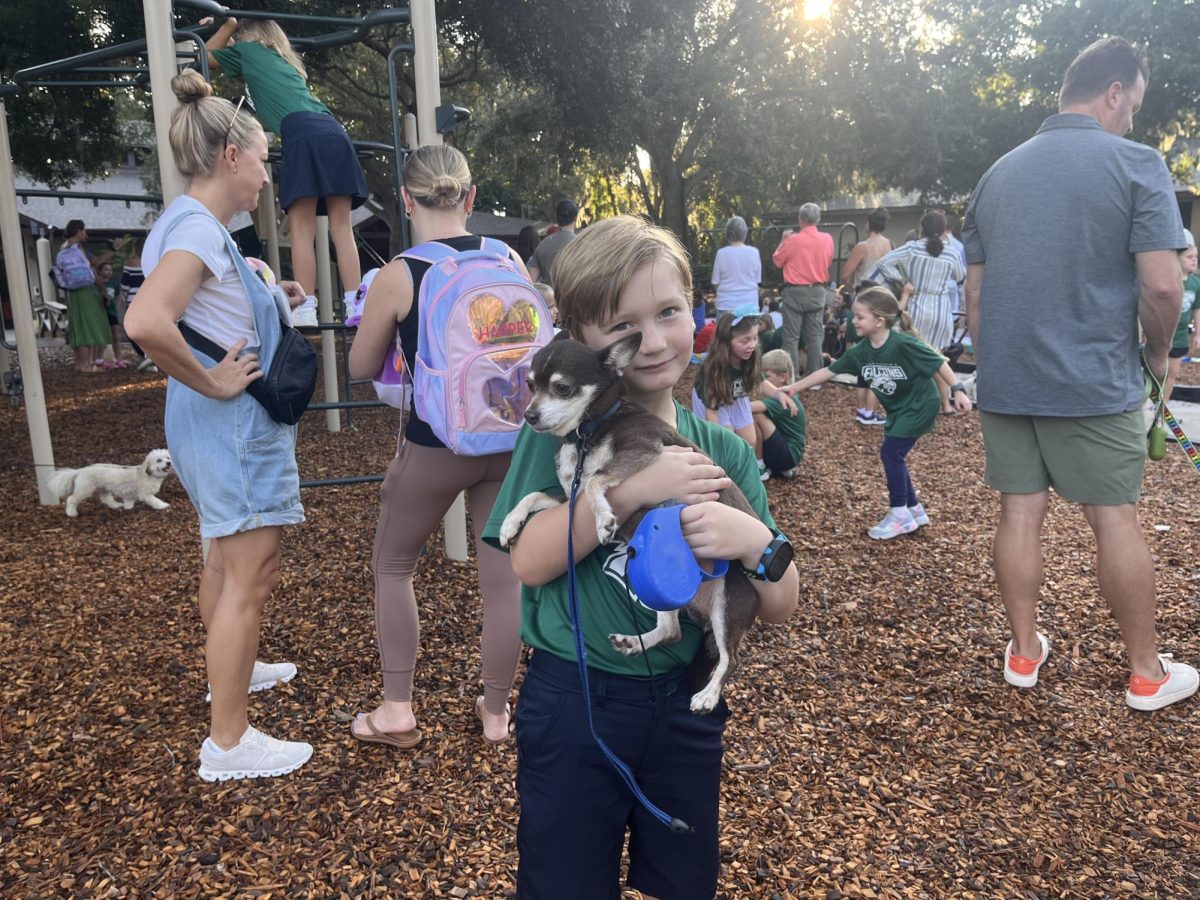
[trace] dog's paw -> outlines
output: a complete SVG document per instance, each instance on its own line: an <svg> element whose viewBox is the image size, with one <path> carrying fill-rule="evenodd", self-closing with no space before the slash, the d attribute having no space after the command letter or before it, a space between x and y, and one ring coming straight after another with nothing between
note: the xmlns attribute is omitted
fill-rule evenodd
<svg viewBox="0 0 1200 900"><path fill-rule="evenodd" d="M136 502L136 500L132 499L125 499L122 503L122 509L129 510L133 509Z"/></svg>
<svg viewBox="0 0 1200 900"><path fill-rule="evenodd" d="M700 714L706 714L711 713L719 702L721 697L719 684L711 682L703 689L692 696L690 702L690 708L693 713Z"/></svg>
<svg viewBox="0 0 1200 900"><path fill-rule="evenodd" d="M65 511L66 515L73 518L78 516L77 509L71 507L67 507Z"/></svg>
<svg viewBox="0 0 1200 900"><path fill-rule="evenodd" d="M619 652L627 656L635 656L642 654L642 642L637 635L632 635L610 634L608 638L612 647Z"/></svg>
<svg viewBox="0 0 1200 900"><path fill-rule="evenodd" d="M616 534L618 524L615 516L611 512L597 515L596 520L597 536L600 543L603 544L610 542Z"/></svg>
<svg viewBox="0 0 1200 900"><path fill-rule="evenodd" d="M502 524L498 536L501 547L508 548L513 540L518 536L525 520L520 517L510 513L505 519Z"/></svg>

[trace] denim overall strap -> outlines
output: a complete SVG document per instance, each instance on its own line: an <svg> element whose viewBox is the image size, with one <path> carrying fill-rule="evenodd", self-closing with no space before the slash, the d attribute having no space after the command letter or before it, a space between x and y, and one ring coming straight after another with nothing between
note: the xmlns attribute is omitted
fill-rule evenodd
<svg viewBox="0 0 1200 900"><path fill-rule="evenodd" d="M238 249L227 229L210 213L194 210L187 210L174 219L164 232L161 245L165 246L168 234L184 219L193 215L206 216L219 226L251 308L259 344L257 351L260 367L264 372L269 371L273 356L282 334L282 323L290 320L290 312L281 292L277 295L255 274Z"/></svg>

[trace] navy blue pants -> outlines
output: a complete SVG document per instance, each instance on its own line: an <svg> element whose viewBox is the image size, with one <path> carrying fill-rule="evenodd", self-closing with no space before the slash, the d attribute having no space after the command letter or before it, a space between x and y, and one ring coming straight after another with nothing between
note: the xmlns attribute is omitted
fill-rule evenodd
<svg viewBox="0 0 1200 900"><path fill-rule="evenodd" d="M634 773L643 791L656 806L694 827L693 834L676 835L643 808L596 745L588 729L577 664L543 651L534 651L521 690L516 715L518 762L517 786L521 805L518 835L519 862L516 893L519 900L619 900L621 856L626 835L629 831L628 886L665 900L709 900L715 895L719 870L718 811L723 729L729 711L723 700L709 716L690 713L690 668L651 679L626 677L588 669L595 730Z"/></svg>
<svg viewBox="0 0 1200 900"><path fill-rule="evenodd" d="M890 507L915 506L919 503L906 463L905 458L917 441L916 437L904 437L884 436L880 454L885 473L889 496Z"/></svg>

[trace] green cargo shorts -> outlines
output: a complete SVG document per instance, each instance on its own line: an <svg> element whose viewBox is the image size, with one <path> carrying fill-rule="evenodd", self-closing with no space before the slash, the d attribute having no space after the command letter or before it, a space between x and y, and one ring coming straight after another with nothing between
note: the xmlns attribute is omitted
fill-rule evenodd
<svg viewBox="0 0 1200 900"><path fill-rule="evenodd" d="M1055 417L1014 415L980 412L986 456L985 480L989 486L1004 493L1025 494L1042 492L1051 486L1061 497L1077 503L1102 506L1114 506L1135 503L1140 499L1147 450L1144 417L1140 408L1129 412L1089 417Z"/></svg>

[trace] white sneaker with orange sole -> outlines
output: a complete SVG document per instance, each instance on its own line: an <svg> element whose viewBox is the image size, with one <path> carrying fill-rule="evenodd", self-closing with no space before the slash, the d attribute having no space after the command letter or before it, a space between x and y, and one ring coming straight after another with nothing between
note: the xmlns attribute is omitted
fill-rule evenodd
<svg viewBox="0 0 1200 900"><path fill-rule="evenodd" d="M1129 685L1126 695L1126 703L1130 708L1141 711L1153 711L1190 697L1195 694L1200 686L1200 675L1195 668L1185 663L1174 662L1169 654L1160 654L1159 658L1164 674L1160 679L1155 680L1131 674Z"/></svg>
<svg viewBox="0 0 1200 900"><path fill-rule="evenodd" d="M1037 631L1036 635L1041 647L1041 653L1038 660L1013 654L1014 643L1011 639L1006 648L1004 658L1004 680L1011 685L1021 688L1031 688L1037 685L1040 669L1048 658L1049 646L1047 638L1041 633Z"/></svg>

